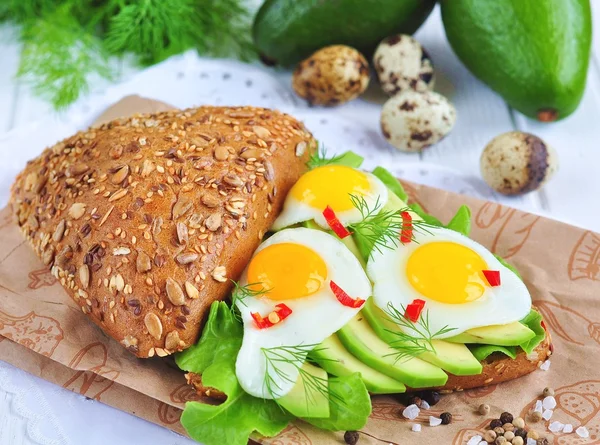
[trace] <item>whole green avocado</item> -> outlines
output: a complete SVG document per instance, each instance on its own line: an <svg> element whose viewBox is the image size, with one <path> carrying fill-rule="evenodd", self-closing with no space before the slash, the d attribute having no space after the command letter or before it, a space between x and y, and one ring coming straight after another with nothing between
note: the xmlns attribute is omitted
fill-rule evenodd
<svg viewBox="0 0 600 445"><path fill-rule="evenodd" d="M472 73L501 95L509 105L529 117L548 122L564 118L574 112L580 102L584 92L591 49L592 33L591 5L589 0L441 0L442 17L448 40L456 54Z"/></svg>
<svg viewBox="0 0 600 445"><path fill-rule="evenodd" d="M366 57L370 57L381 40L390 35L398 33L413 34L427 18L435 5L435 0L266 0L254 18L253 33L254 41L264 60L285 66L289 66L307 57L316 51L328 45L339 44L348 45L362 52Z"/></svg>

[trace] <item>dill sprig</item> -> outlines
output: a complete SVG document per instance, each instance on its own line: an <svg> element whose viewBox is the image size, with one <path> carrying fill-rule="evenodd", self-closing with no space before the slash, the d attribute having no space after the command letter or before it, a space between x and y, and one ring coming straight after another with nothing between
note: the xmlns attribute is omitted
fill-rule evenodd
<svg viewBox="0 0 600 445"><path fill-rule="evenodd" d="M262 282L258 282L242 285L238 282L234 280L231 280L234 286L231 295L231 302L230 309L234 317L241 322L238 305L247 307L245 300L248 298L256 298L264 295L272 289L265 289Z"/></svg>
<svg viewBox="0 0 600 445"><path fill-rule="evenodd" d="M350 198L354 207L359 210L361 217L361 221L349 225L348 227L352 233L365 242L372 246L371 255L375 251L381 254L383 249L392 249L398 247L400 240L400 235L406 224L402 217L402 212L411 211L410 207L406 207L398 210L383 210L379 197L371 208L364 197L351 194ZM415 233L424 233L431 234L430 229L436 227L422 220L413 219L411 223L412 233L411 242L416 242Z"/></svg>
<svg viewBox="0 0 600 445"><path fill-rule="evenodd" d="M321 143L319 143L318 149L313 152L307 163L307 167L311 170L320 167L332 164L336 164L339 160L343 158L344 154L328 157L327 150L325 146Z"/></svg>
<svg viewBox="0 0 600 445"><path fill-rule="evenodd" d="M397 362L409 357L415 357L427 352L436 353L433 340L456 329L447 327L447 325L435 332L431 332L429 321L429 311L427 310L421 315L416 323L406 317L405 314L406 309L403 305L399 311L392 303L388 303L385 312L389 320L397 325L402 330L385 330L393 335L397 338L389 345L398 352L392 354Z"/></svg>
<svg viewBox="0 0 600 445"><path fill-rule="evenodd" d="M316 403L316 395L326 396L331 403L342 403L343 399L339 395L329 390L328 379L316 376L304 370L302 366L306 359L309 352L324 349L319 348L317 344L303 344L293 346L283 346L267 348L260 348L265 358L265 375L264 386L268 393L275 402L282 397L281 392L282 389L278 383L276 377L280 380L292 384L296 383L286 371L282 369L282 365L290 365L298 371L298 376L301 380L305 391L307 408Z"/></svg>

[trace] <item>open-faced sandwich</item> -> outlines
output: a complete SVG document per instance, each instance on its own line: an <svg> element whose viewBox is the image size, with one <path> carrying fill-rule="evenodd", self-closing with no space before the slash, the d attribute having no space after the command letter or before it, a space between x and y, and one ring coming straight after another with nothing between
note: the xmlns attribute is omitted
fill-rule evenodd
<svg viewBox="0 0 600 445"><path fill-rule="evenodd" d="M263 108L203 108L181 112L169 112L112 122L60 143L29 164L13 188L12 203L21 228L38 253L91 320L139 357L165 356L178 351L176 362L205 401L187 403L181 421L191 437L207 445L245 444L252 435L275 436L297 417L325 430L357 430L364 426L371 411L370 394L394 394L426 389L453 391L500 383L532 372L551 355L551 341L518 271L469 237L470 210L463 206L446 225L408 201L401 183L381 166L369 173L361 170L362 158L350 152L329 159L317 150L311 135L295 119Z"/></svg>

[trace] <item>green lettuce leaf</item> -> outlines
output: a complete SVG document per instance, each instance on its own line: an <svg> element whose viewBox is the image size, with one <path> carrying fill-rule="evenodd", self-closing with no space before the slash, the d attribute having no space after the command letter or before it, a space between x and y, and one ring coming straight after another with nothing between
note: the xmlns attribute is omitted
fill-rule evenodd
<svg viewBox="0 0 600 445"><path fill-rule="evenodd" d="M444 224L439 220L433 216L426 213L421 206L417 203L413 203L408 206L419 216L427 223L439 227L444 227Z"/></svg>
<svg viewBox="0 0 600 445"><path fill-rule="evenodd" d="M234 317L226 302L214 302L211 306L208 319L203 329L201 338L198 343L175 356L176 363L183 370L201 374L212 365L222 365L223 369L235 367L235 359L242 343L243 330L242 326Z"/></svg>
<svg viewBox="0 0 600 445"><path fill-rule="evenodd" d="M522 278L520 274L516 268L511 264L509 263L503 258L498 255L494 254L495 258L504 266L510 270L517 275L518 278L522 280Z"/></svg>
<svg viewBox="0 0 600 445"><path fill-rule="evenodd" d="M372 172L372 174L382 181L387 188L391 191L403 201L406 202L408 198L408 196L404 189L402 185L396 177L386 169L378 165Z"/></svg>
<svg viewBox="0 0 600 445"><path fill-rule="evenodd" d="M319 149L312 155L307 164L308 168L311 169L328 165L341 165L354 168L359 168L365 159L361 156L351 151L347 151L339 155L329 158L327 156L326 149Z"/></svg>
<svg viewBox="0 0 600 445"><path fill-rule="evenodd" d="M536 311L532 309L526 317L519 322L525 325L530 329L534 331L536 335L532 339L525 343L520 345L521 348L528 354L529 354L545 339L546 335L546 331L542 326L542 322L543 318L541 314Z"/></svg>
<svg viewBox="0 0 600 445"><path fill-rule="evenodd" d="M358 372L350 375L342 377L329 377L329 388L330 392L336 394L336 400L330 400L330 416L327 418L308 418L303 420L319 428L334 431L338 431L359 430L365 426L371 411L371 401L367 390Z"/></svg>
<svg viewBox="0 0 600 445"><path fill-rule="evenodd" d="M458 232L468 237L471 229L471 212L468 206L462 205L458 210L454 217L450 221L447 225L447 228Z"/></svg>
<svg viewBox="0 0 600 445"><path fill-rule="evenodd" d="M218 389L227 395L227 400L219 405L210 405L197 402L187 402L181 418L181 422L191 438L207 445L246 445L251 434L255 431L265 436L274 436L284 429L293 417L280 408L275 402L253 397L244 392L239 384L235 372L235 361L241 345L243 332L242 326L236 321L228 305L223 302L216 302L211 305L209 316L200 340L197 344L176 356L176 362L181 369L202 374L203 385Z"/></svg>
<svg viewBox="0 0 600 445"><path fill-rule="evenodd" d="M472 354L480 361L484 360L490 355L496 352L500 352L513 359L515 359L517 354L516 347L491 345L470 345L469 348Z"/></svg>

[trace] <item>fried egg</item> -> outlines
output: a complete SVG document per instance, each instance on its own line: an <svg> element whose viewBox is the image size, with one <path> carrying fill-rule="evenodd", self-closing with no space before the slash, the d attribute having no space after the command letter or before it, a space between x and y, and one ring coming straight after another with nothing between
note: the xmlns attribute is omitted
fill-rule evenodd
<svg viewBox="0 0 600 445"><path fill-rule="evenodd" d="M236 361L236 374L242 388L250 395L262 398L279 398L291 390L299 376L298 368L302 366L310 349L343 327L360 309L346 306L340 303L329 286L332 281L353 298L367 299L371 294L371 285L359 261L337 238L322 231L303 228L295 228L278 231L259 246L243 274L239 284L264 293L260 295L252 295L236 301L244 326L243 342ZM251 313L258 314L265 318L276 309L276 305L283 303L292 310L291 314L272 326L260 329ZM285 359L275 363L266 358L278 354Z"/></svg>
<svg viewBox="0 0 600 445"><path fill-rule="evenodd" d="M389 304L400 311L417 299L425 301L424 312L428 317L430 331L434 333L445 327L453 328L450 332L436 337L441 339L457 335L471 328L506 324L520 320L529 313L531 306L531 297L524 283L510 270L501 264L491 252L481 245L460 233L444 228L427 228L427 233L415 225L413 233L414 240L406 244L399 244L396 248L374 251L367 265L367 273L374 286L373 295L374 303L385 312L390 310ZM500 286L491 286L482 271L491 270L500 272Z"/></svg>
<svg viewBox="0 0 600 445"><path fill-rule="evenodd" d="M369 209L374 209L378 206L382 207L388 201L388 189L378 178L371 174L350 167L339 165L326 165L312 170L304 174L291 189L286 198L283 210L273 225L273 230L279 230L294 224L314 219L317 224L325 229L330 229L322 213L327 206L331 207L344 226L361 221L363 218L361 212L354 206L351 196L362 198Z"/></svg>

